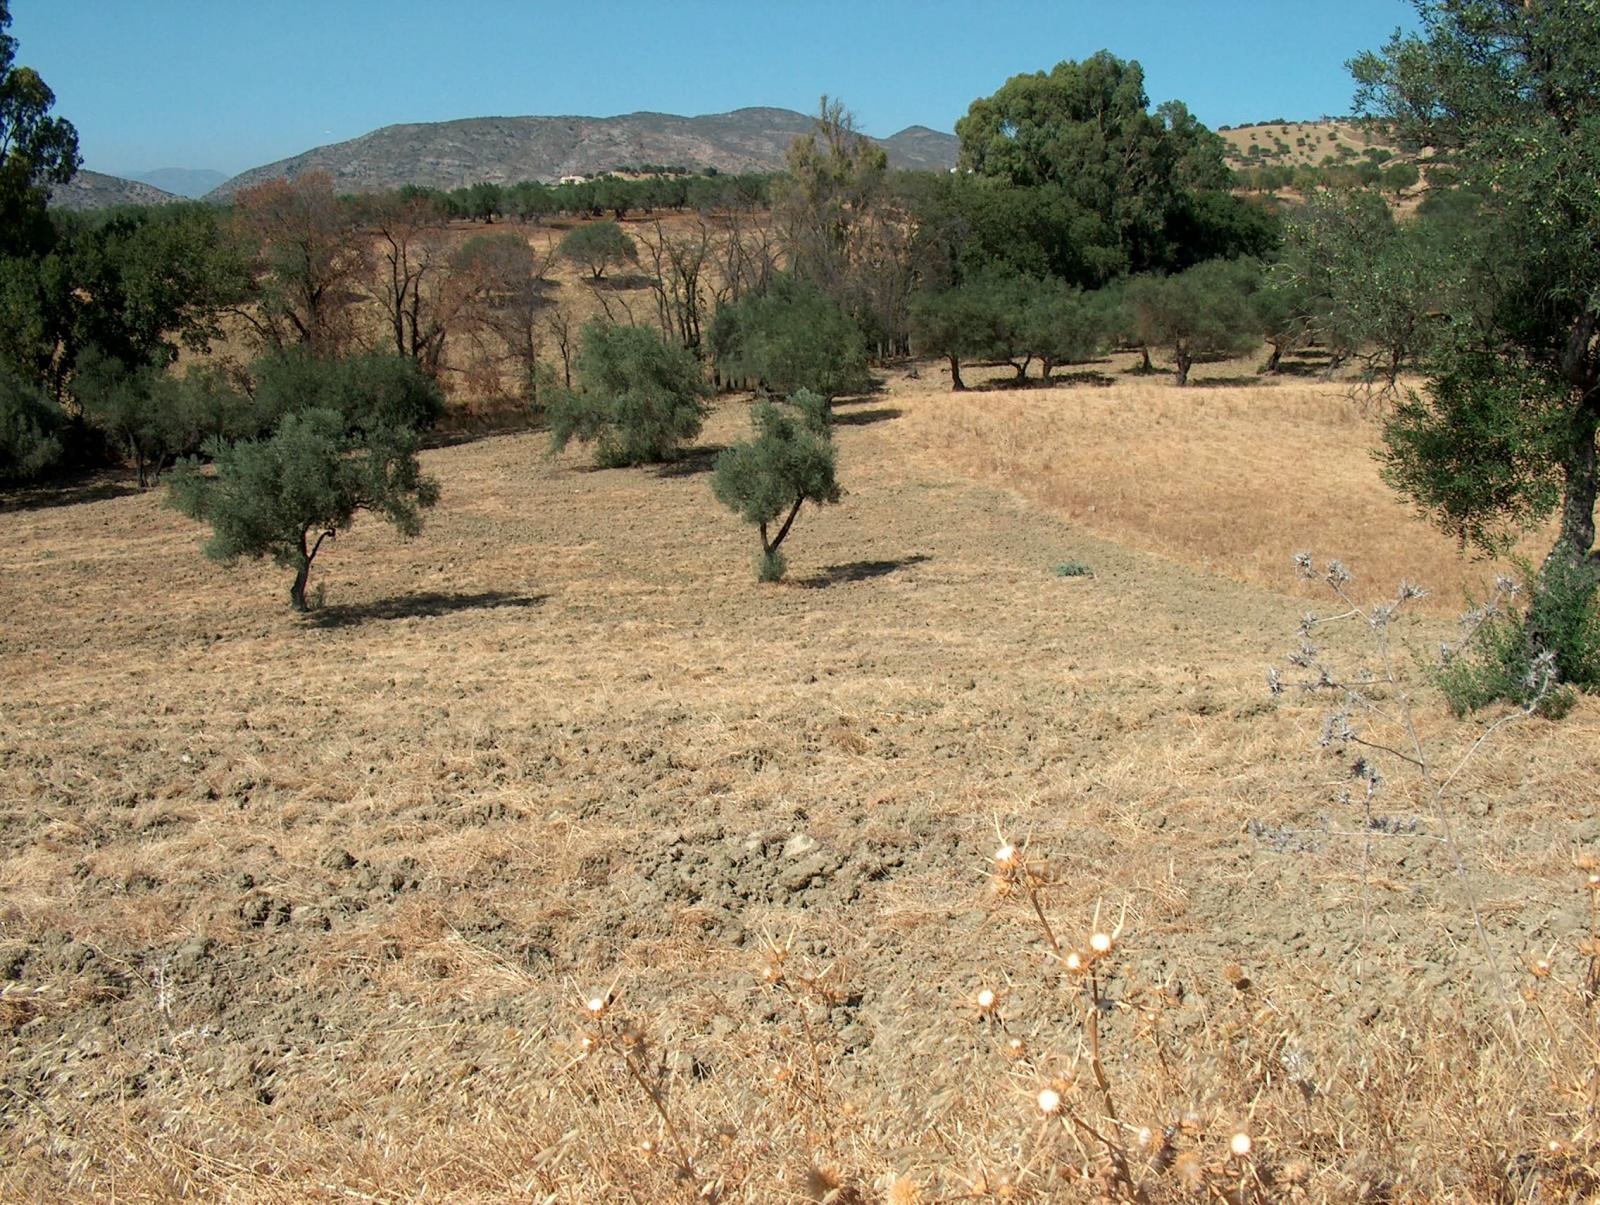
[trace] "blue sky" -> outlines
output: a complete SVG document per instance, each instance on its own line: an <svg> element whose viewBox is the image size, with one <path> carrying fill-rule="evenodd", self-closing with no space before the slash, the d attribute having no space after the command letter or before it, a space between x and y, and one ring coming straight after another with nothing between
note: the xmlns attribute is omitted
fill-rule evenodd
<svg viewBox="0 0 1600 1205"><path fill-rule="evenodd" d="M812 112L822 92L843 100L870 134L887 135L914 123L949 131L974 98L990 94L1010 76L1105 50L1142 62L1152 103L1179 98L1211 126L1274 118L1305 119L1347 112L1352 89L1343 62L1359 51L1378 46L1413 14L1404 0L963 0L815 0L809 3L718 0L565 0L561 4L489 0L10 0L19 62L37 68L57 95L56 111L78 126L86 167L119 175L175 166L235 172L393 123L492 115L613 114L647 109L691 115L764 104Z"/></svg>

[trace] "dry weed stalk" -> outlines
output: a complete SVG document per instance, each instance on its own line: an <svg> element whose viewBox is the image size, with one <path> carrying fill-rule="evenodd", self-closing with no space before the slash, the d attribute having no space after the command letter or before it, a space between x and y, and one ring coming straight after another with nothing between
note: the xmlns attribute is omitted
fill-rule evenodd
<svg viewBox="0 0 1600 1205"><path fill-rule="evenodd" d="M1234 1205L1279 1199L1296 1177L1280 1177L1260 1163L1249 1129L1233 1130L1225 1151L1206 1152L1204 1123L1199 1113L1190 1108L1159 1127L1132 1124L1119 1113L1107 1064L1102 1019L1119 1014L1134 1016L1137 1035L1151 1042L1162 1077L1176 1081L1158 1033L1160 1002L1146 1002L1144 992L1129 986L1116 999L1107 991L1128 918L1126 901L1114 925L1101 924L1102 905L1097 903L1084 941L1069 947L1063 943L1045 908L1044 892L1055 882L1049 863L1004 838L993 857L991 888L996 901L1023 900L1045 942L1046 956L1072 998L1079 1032L1077 1048L1064 1069L1038 1085L1039 1063L1020 1036L1007 1038L1006 1053L1037 1086L1033 1101L1043 1121L1032 1154L1014 1179L1018 1186L1059 1177L1082 1184L1104 1199L1148 1203L1166 1183ZM1001 994L987 987L978 992L973 1006L981 1022L1001 1022ZM1075 1153L1063 1160L1056 1139L1064 1136ZM1161 1095L1170 1101L1179 1094L1173 1081ZM1235 987L1249 982L1236 972Z"/></svg>
<svg viewBox="0 0 1600 1205"><path fill-rule="evenodd" d="M1328 560L1320 576L1344 610L1328 616L1309 612L1301 618L1298 649L1289 655L1289 663L1306 674L1297 685L1306 693L1329 693L1341 699L1337 709L1325 717L1319 744L1357 750L1349 765L1352 777L1362 783L1365 815L1361 881L1367 887L1376 837L1402 834L1394 824L1374 813L1372 803L1386 779L1376 759L1389 758L1414 775L1439 828L1438 840L1449 853L1464 906L1469 910L1483 956L1516 1042L1522 1040L1511 1011L1511 1002L1468 870L1466 857L1446 802L1452 786L1487 741L1504 726L1534 714L1555 682L1554 656L1543 654L1528 668L1533 687L1528 702L1499 716L1482 730L1446 772L1441 772L1440 759L1418 729L1416 702L1395 652L1392 627L1408 606L1426 595L1422 588L1403 580L1392 598L1363 606L1350 594L1351 575L1340 560ZM1312 636L1332 624L1358 624L1367 634L1378 664L1347 673L1335 668ZM1516 588L1508 579L1500 578L1494 601L1464 616L1465 640L1496 611L1502 597ZM1311 552L1295 555L1296 572L1305 580L1319 577ZM1278 694L1284 686L1275 668L1268 675L1269 690ZM1370 918L1363 916L1363 934ZM1402 835L1414 835L1414 826Z"/></svg>
<svg viewBox="0 0 1600 1205"><path fill-rule="evenodd" d="M582 1001L583 1023L578 1042L580 1050L570 1066L607 1058L612 1068L620 1068L626 1077L644 1096L657 1116L670 1148L665 1154L673 1164L674 1178L690 1201L717 1201L720 1195L714 1183L703 1180L686 1139L669 1106L669 1067L664 1056L650 1065L650 1043L642 1029L616 1012L617 994L615 984L604 992L588 996ZM640 1149L647 1156L654 1156L658 1150L653 1138L641 1139Z"/></svg>

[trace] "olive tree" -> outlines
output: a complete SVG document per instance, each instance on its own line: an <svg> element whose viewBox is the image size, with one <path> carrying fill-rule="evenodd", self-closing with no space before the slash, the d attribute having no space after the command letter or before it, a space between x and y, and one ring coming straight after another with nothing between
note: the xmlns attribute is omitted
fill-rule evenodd
<svg viewBox="0 0 1600 1205"><path fill-rule="evenodd" d="M170 504L189 517L209 523L213 532L203 548L207 556L222 563L266 557L295 572L289 593L291 607L302 612L308 609L306 588L312 564L324 543L349 526L360 511L379 513L407 537L420 531L421 510L432 506L440 495L436 481L423 475L416 456L417 435L406 428L387 428L360 435L349 433L343 414L320 408L286 414L271 437L230 443L215 441L209 446L215 469L209 473L197 458L180 462L170 481Z"/></svg>
<svg viewBox="0 0 1600 1205"><path fill-rule="evenodd" d="M186 515L212 525L206 555L224 563L267 557L295 572L289 598L295 610L307 610L306 584L320 548L364 510L382 515L408 537L420 529L420 511L434 505L440 493L436 482L422 474L418 461L419 431L435 422L444 405L438 386L408 357L369 356L330 361L293 351L254 365L255 385L247 404L218 381L193 373L179 386L155 390L157 396L185 398L210 421L256 432L248 438L231 438L225 427L204 440L203 456L180 459L170 477L169 503Z"/></svg>
<svg viewBox="0 0 1600 1205"><path fill-rule="evenodd" d="M594 281L602 280L608 269L637 262L638 252L635 243L616 221L608 219L579 226L564 237L559 245L559 255L589 273Z"/></svg>
<svg viewBox="0 0 1600 1205"><path fill-rule="evenodd" d="M1480 195L1483 236L1469 243L1474 292L1482 299L1433 356L1426 388L1398 409L1386 430L1386 476L1444 528L1484 548L1502 547L1516 527L1560 511L1560 531L1550 557L1594 566L1600 402L1600 242L1595 236L1594 202L1600 182L1600 4L1593 0L1417 0L1418 29L1352 61L1359 107L1387 123L1405 143L1448 150L1462 183Z"/></svg>
<svg viewBox="0 0 1600 1205"><path fill-rule="evenodd" d="M1212 260L1169 277L1141 277L1129 282L1128 301L1141 344L1169 349L1173 357L1176 385L1186 386L1192 365L1200 359L1238 355L1258 345L1260 320L1250 297L1259 281L1259 266L1252 261Z"/></svg>
<svg viewBox="0 0 1600 1205"><path fill-rule="evenodd" d="M766 583L782 579L787 563L779 550L807 500L819 505L838 502L841 492L836 480L836 458L831 436L828 400L820 395L801 389L785 405L764 400L751 412L755 438L725 449L716 460L713 488L716 498L758 529L762 547L757 576Z"/></svg>

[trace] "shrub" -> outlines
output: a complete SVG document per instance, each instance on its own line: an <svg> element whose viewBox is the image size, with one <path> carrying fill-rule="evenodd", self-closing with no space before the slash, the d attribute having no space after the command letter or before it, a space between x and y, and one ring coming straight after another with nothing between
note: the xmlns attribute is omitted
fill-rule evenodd
<svg viewBox="0 0 1600 1205"><path fill-rule="evenodd" d="M574 367L577 389L551 388L548 415L554 452L560 452L573 440L596 443L596 464L607 468L665 461L681 445L697 437L704 419L704 387L698 362L689 350L663 343L657 334L645 328L615 326L595 319L584 326Z"/></svg>
<svg viewBox="0 0 1600 1205"><path fill-rule="evenodd" d="M1445 655L1433 678L1457 717L1501 701L1537 711L1555 719L1571 708L1575 690L1591 692L1600 687L1600 614L1596 605L1600 584L1592 567L1554 556L1537 575L1523 565L1524 588L1519 589L1507 579L1501 579L1495 598L1467 613L1465 638ZM1527 597L1520 609L1510 603L1515 594Z"/></svg>
<svg viewBox="0 0 1600 1205"><path fill-rule="evenodd" d="M0 483L21 482L36 478L61 460L63 448L59 433L62 413L44 395L8 371L0 368Z"/></svg>
<svg viewBox="0 0 1600 1205"><path fill-rule="evenodd" d="M256 435L272 430L284 414L315 409L331 410L341 416L345 430L353 434L370 434L381 429L427 430L443 415L444 401L440 387L408 356L372 354L335 359L321 358L296 350L263 358L253 365Z"/></svg>

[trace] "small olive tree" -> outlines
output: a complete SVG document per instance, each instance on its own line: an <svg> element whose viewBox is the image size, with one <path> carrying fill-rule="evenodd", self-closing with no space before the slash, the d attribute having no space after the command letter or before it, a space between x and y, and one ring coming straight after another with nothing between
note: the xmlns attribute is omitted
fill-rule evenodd
<svg viewBox="0 0 1600 1205"><path fill-rule="evenodd" d="M1136 277L1129 283L1128 300L1139 342L1146 347L1165 347L1173 353L1176 386L1186 386L1192 365L1198 360L1239 355L1260 344L1260 320L1251 297L1259 282L1260 268L1253 260L1209 260L1170 277Z"/></svg>
<svg viewBox="0 0 1600 1205"><path fill-rule="evenodd" d="M788 404L761 402L752 413L755 439L727 448L717 459L712 487L716 498L758 529L762 545L757 577L765 583L782 579L787 563L779 550L806 500L820 505L837 502L842 494L836 480L836 456L831 437L828 401L820 395L801 389Z"/></svg>
<svg viewBox="0 0 1600 1205"><path fill-rule="evenodd" d="M576 389L552 388L548 414L553 451L560 452L573 440L596 443L596 464L610 468L665 461L681 445L698 436L704 419L704 386L698 361L691 352L679 346L665 344L656 332L645 328L616 326L595 319L584 326L574 366Z"/></svg>
<svg viewBox="0 0 1600 1205"><path fill-rule="evenodd" d="M420 530L420 511L438 501L438 484L422 474L417 458L417 435L407 428L382 428L362 433L350 433L343 414L320 408L286 414L271 437L230 444L215 440L209 447L215 470L208 473L198 459L181 460L170 479L170 504L189 517L210 523L213 532L203 549L210 558L225 563L270 556L278 565L295 570L289 600L296 611L308 610L306 588L311 566L324 542L350 526L359 511L380 513L408 537Z"/></svg>

